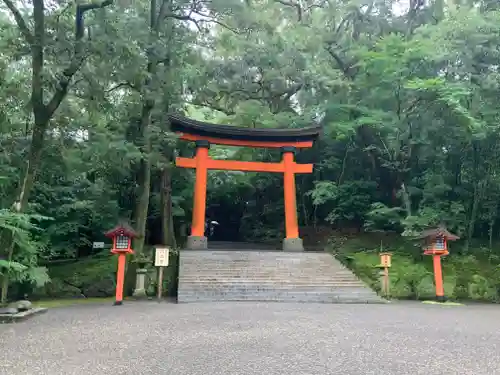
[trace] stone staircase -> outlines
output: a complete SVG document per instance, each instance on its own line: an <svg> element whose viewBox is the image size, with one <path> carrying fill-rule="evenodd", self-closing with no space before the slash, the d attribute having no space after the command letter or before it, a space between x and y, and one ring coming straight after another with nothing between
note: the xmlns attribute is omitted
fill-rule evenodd
<svg viewBox="0 0 500 375"><path fill-rule="evenodd" d="M267 250L259 251L210 249L201 251L185 250L180 252L178 302L241 301L311 302L324 303L381 303L386 302L363 283L331 255L323 252L288 252Z"/></svg>

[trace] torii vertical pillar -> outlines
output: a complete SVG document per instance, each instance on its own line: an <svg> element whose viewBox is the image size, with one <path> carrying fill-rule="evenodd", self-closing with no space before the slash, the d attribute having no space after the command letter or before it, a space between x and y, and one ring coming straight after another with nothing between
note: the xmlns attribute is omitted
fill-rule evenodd
<svg viewBox="0 0 500 375"><path fill-rule="evenodd" d="M282 147L282 162L284 166L284 196L285 218L285 226L286 236L283 242L283 251L303 251L303 241L299 237L297 213L296 196L295 171L294 167L295 165L294 157L296 149L293 147L287 146L289 147Z"/></svg>
<svg viewBox="0 0 500 375"><path fill-rule="evenodd" d="M196 161L195 184L193 201L194 201L192 221L191 234L188 238L187 245L187 249L198 250L207 248L207 238L205 235L205 224L206 202L207 178L207 173L208 169L207 165L208 159L208 152L210 145L208 141L202 140L198 140L196 143Z"/></svg>

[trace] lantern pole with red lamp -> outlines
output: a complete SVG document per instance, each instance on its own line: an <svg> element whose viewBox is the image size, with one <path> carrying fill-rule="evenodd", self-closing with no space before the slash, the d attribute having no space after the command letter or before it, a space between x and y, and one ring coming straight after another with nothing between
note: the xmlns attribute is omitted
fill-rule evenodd
<svg viewBox="0 0 500 375"><path fill-rule="evenodd" d="M432 255L433 259L433 264L436 293L436 300L439 302L445 302L446 299L444 293L442 270L441 257L449 254L447 241L459 240L459 237L449 232L443 225L437 228L423 231L419 238L425 240L424 251L424 255Z"/></svg>
<svg viewBox="0 0 500 375"><path fill-rule="evenodd" d="M117 254L118 256L117 274L115 296L114 306L122 305L123 301L123 295L126 261L126 255L135 253L134 252L131 247L131 240L137 236L135 231L127 224L122 223L105 233L105 236L113 240L113 245L111 251L112 254Z"/></svg>

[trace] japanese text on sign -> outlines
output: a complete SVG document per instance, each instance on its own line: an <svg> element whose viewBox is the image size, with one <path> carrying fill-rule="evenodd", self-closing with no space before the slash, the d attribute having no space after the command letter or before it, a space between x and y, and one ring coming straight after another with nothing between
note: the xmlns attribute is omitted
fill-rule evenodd
<svg viewBox="0 0 500 375"><path fill-rule="evenodd" d="M169 263L169 248L156 248L155 257L155 266L160 267L167 267Z"/></svg>

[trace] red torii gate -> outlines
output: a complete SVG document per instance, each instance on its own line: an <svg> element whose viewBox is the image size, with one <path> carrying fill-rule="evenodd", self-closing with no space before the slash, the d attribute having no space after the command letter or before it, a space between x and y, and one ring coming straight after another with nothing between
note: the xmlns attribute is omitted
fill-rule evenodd
<svg viewBox="0 0 500 375"><path fill-rule="evenodd" d="M296 203L295 173L312 173L313 164L297 164L294 160L296 149L305 148L310 148L318 137L321 130L320 126L295 129L263 129L247 128L207 123L194 120L178 115L168 115L172 131L181 134L180 139L197 143L195 158L176 157L176 166L184 168L192 168L196 170L196 174L191 234L188 238L187 249L207 249L207 239L204 235L205 225L207 171L211 169L283 173L284 177L284 185L285 217L286 237L283 242L283 249L290 251L303 251L303 244L299 236ZM210 144L214 144L243 147L278 148L282 149L282 160L278 163L254 162L223 160L217 160L210 158L208 152Z"/></svg>

